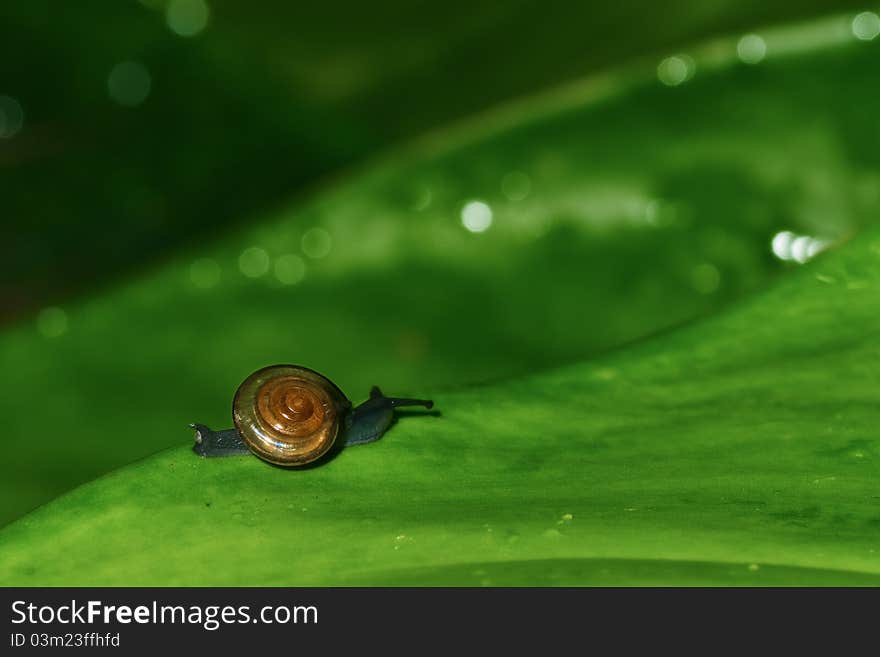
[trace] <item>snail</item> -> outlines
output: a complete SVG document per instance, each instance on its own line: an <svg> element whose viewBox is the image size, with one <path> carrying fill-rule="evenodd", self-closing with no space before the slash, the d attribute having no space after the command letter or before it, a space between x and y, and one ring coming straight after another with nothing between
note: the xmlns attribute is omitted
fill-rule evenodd
<svg viewBox="0 0 880 657"><path fill-rule="evenodd" d="M233 401L234 429L214 431L202 424L194 423L190 425L196 431L193 451L201 457L214 457L253 454L270 463L281 466L299 466L312 463L338 447L365 444L379 440L392 423L395 408L406 406L423 406L429 409L434 406L431 400L386 397L378 387L373 387L368 400L355 407L334 383L316 371L298 365L275 365L260 369L248 376L237 389Z"/></svg>

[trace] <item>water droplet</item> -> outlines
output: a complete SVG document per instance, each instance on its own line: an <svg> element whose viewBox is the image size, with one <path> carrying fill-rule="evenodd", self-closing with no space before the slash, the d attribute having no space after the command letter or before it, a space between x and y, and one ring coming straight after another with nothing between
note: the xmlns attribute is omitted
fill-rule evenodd
<svg viewBox="0 0 880 657"><path fill-rule="evenodd" d="M615 379L617 376L617 371L611 368L602 368L597 370L596 370L594 374L595 378L605 381L609 381Z"/></svg>
<svg viewBox="0 0 880 657"><path fill-rule="evenodd" d="M566 513L562 515L562 520L567 522L573 520L573 514L569 513Z"/></svg>

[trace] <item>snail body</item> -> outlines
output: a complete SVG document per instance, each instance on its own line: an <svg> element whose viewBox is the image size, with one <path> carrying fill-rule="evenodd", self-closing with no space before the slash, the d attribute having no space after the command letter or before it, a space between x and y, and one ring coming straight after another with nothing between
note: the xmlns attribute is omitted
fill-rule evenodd
<svg viewBox="0 0 880 657"><path fill-rule="evenodd" d="M334 383L318 372L298 365L275 365L260 369L248 376L240 385L233 398L233 421L236 429L213 431L204 425L191 424L196 431L194 450L196 454L206 457L252 454L272 464L293 467L309 464L321 458L337 447L369 443L379 439L392 424L395 407L420 405L430 409L434 403L430 400L387 397L375 386L367 401L356 408Z"/></svg>

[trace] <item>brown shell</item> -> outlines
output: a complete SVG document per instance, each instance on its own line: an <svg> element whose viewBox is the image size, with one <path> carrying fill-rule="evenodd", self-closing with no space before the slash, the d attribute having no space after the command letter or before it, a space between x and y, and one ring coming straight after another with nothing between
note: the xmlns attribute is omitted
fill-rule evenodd
<svg viewBox="0 0 880 657"><path fill-rule="evenodd" d="M318 459L330 450L341 433L351 404L339 388L325 377L310 369L294 365L275 365L258 370L245 379L236 392L233 402L233 418L235 426L252 452L268 462L284 466L302 465Z"/></svg>

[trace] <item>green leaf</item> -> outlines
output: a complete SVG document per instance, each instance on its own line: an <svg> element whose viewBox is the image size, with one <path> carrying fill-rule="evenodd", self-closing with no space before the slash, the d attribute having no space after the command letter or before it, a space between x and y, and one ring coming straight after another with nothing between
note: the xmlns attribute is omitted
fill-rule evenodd
<svg viewBox="0 0 880 657"><path fill-rule="evenodd" d="M874 219L880 186L880 135L873 126L880 100L873 91L877 46L850 42L804 51L839 28L837 23L766 35L768 60L755 67L734 62L735 38L692 52L698 74L676 88L657 83L654 68L610 75L497 114L392 157L307 204L270 216L242 233L168 264L131 284L0 337L0 355L15 378L5 382L9 443L1 480L7 517L63 489L159 448L189 441L186 422L229 425L228 399L244 375L269 362L300 362L328 375L356 400L375 382L391 393L433 395L443 416L403 419L376 445L351 448L323 467L288 473L250 458L200 461L183 445L119 470L63 497L0 531L0 584L721 583L876 583L880 564L875 552L880 520L871 483L877 478L875 331L880 243L876 229L860 230ZM804 266L774 258L770 240L785 229L801 235L799 258L820 244L848 243ZM481 234L462 227L462 208L476 199L492 208L492 225ZM300 261L307 263L304 281L287 287Z"/></svg>
<svg viewBox="0 0 880 657"><path fill-rule="evenodd" d="M437 395L441 417L405 417L377 444L347 449L326 465L298 472L271 467L251 456L200 460L185 447L171 449L84 486L3 530L0 560L1 584L157 585L544 584L880 584L880 514L876 484L880 469L880 444L877 437L877 330L870 328L880 311L880 231L873 231L728 313L597 360L496 385Z"/></svg>
<svg viewBox="0 0 880 657"><path fill-rule="evenodd" d="M808 50L825 33L812 28L765 36L771 55L757 67L737 63L735 38L692 52L699 73L680 87L668 88L657 81L656 64L615 72L503 110L432 137L386 159L309 202L251 218L249 229L200 246L128 283L0 334L6 453L0 465L0 522L4 523L82 482L180 441L187 423L227 424L233 390L253 369L277 362L297 362L324 372L357 401L374 383L395 394L433 391L522 374L592 356L721 308L797 265L776 260L767 245L783 229L832 241L851 233L875 217L880 149L873 119L880 111L874 84L876 45L862 42ZM493 223L485 233L469 233L461 223L463 206L476 198L492 207ZM796 46L807 50L796 57L772 55ZM829 106L827 97L847 98Z"/></svg>

